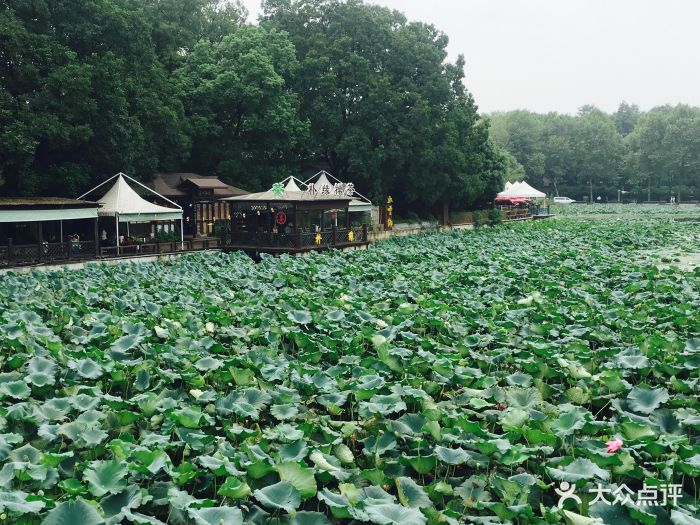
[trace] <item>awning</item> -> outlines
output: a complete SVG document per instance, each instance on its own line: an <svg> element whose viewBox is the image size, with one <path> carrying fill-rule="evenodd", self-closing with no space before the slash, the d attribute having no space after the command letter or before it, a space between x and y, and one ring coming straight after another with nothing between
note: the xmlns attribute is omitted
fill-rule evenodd
<svg viewBox="0 0 700 525"><path fill-rule="evenodd" d="M349 212L353 213L356 212L371 212L373 207L371 202L367 202L357 199L353 199L349 204Z"/></svg>
<svg viewBox="0 0 700 525"><path fill-rule="evenodd" d="M529 203L529 199L518 197L497 197L493 200L495 204L510 205L514 205L525 204Z"/></svg>
<svg viewBox="0 0 700 525"><path fill-rule="evenodd" d="M54 221L84 219L93 219L97 217L97 203L60 198L20 198L14 199L0 199L0 223Z"/></svg>
<svg viewBox="0 0 700 525"><path fill-rule="evenodd" d="M66 209L44 210L0 210L0 223L29 222L52 221L84 219L93 219L97 217L97 208L89 208L87 209Z"/></svg>

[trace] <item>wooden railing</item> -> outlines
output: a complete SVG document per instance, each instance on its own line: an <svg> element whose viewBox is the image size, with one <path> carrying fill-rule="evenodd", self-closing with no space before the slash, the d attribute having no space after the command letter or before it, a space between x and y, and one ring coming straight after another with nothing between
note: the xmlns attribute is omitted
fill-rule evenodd
<svg viewBox="0 0 700 525"><path fill-rule="evenodd" d="M278 233L235 231L231 234L230 239L231 247L252 248L263 250L268 249L276 251L294 251L335 247L342 247L367 243L368 239L367 226L348 228L335 228L318 232L305 232L298 230L292 233Z"/></svg>
<svg viewBox="0 0 700 525"><path fill-rule="evenodd" d="M0 267L9 267L56 262L68 262L74 260L80 261L92 259L136 255L162 254L189 251L207 250L220 247L221 241L217 238L206 238L202 239L188 239L184 241L184 250L180 241L156 243L135 244L117 247L96 245L95 241L71 241L56 243L45 242L33 244L15 245L10 238L7 245L0 247Z"/></svg>

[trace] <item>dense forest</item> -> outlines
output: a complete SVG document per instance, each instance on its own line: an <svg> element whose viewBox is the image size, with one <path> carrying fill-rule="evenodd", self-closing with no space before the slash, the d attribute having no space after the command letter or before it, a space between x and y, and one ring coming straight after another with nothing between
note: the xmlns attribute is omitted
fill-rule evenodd
<svg viewBox="0 0 700 525"><path fill-rule="evenodd" d="M273 182L321 165L378 200L391 194L403 205L421 211L446 201L463 209L489 200L501 186L508 159L489 139L488 123L479 117L474 99L464 86L464 60L447 61L447 35L429 25L407 21L403 14L356 0L267 0L259 24L249 24L244 9L236 3L213 0L0 0L0 192L4 195L75 195L120 170L147 181L156 171L187 171L219 175L223 180L252 191L269 188Z"/></svg>
<svg viewBox="0 0 700 525"><path fill-rule="evenodd" d="M490 114L491 136L495 143L508 152L508 179L513 180L525 179L549 194L567 196L581 200L615 201L619 198L624 201L670 201L672 197L678 202L700 199L700 108L683 105L657 107L647 112L641 112L638 106L622 103L614 114L607 114L593 106L584 106L575 116L555 113L539 114L526 111L516 111Z"/></svg>

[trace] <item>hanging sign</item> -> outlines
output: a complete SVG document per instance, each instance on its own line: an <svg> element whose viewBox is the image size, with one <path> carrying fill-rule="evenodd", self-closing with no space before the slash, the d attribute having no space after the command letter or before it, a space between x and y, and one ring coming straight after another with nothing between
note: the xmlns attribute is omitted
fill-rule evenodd
<svg viewBox="0 0 700 525"><path fill-rule="evenodd" d="M275 221L277 225L283 225L287 222L287 218L285 213L281 211L276 214L276 216Z"/></svg>

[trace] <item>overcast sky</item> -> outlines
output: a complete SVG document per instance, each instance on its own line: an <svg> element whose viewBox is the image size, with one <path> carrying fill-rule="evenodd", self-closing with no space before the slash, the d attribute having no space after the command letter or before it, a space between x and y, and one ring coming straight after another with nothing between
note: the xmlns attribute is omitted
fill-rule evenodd
<svg viewBox="0 0 700 525"><path fill-rule="evenodd" d="M700 106L700 1L694 0L373 0L378 4L403 11L409 19L431 23L449 35L451 58L463 53L466 60L466 84L483 112L524 108L540 112L553 111L575 113L583 104L593 104L607 111L614 111L622 100L637 104L644 110L663 104L687 103ZM243 0L254 22L259 12L260 0Z"/></svg>

